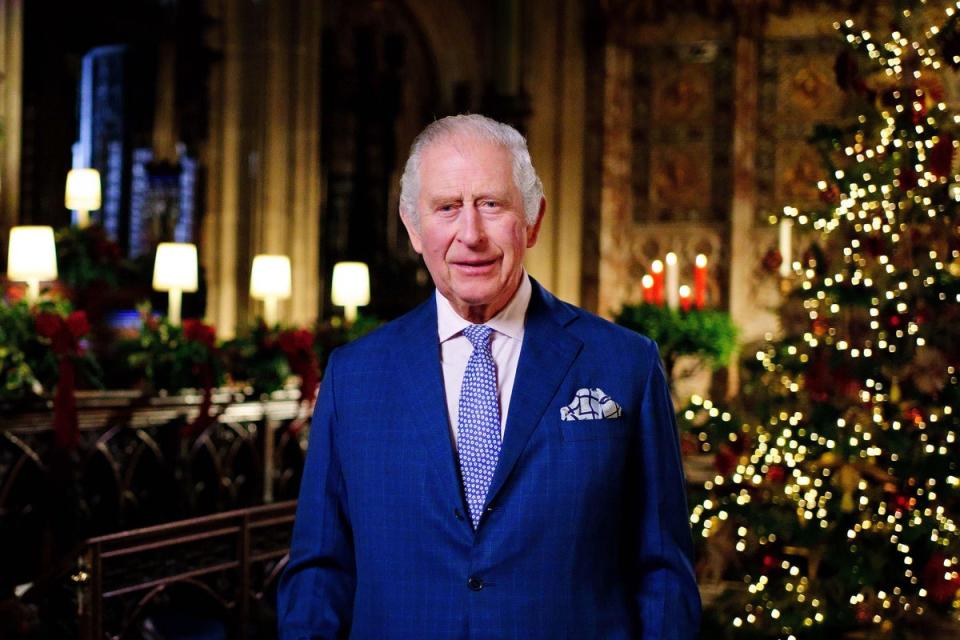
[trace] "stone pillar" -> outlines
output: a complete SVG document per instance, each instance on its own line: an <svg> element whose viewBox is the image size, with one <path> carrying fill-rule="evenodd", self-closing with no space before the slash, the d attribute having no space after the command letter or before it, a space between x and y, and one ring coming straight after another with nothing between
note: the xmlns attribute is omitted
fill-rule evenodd
<svg viewBox="0 0 960 640"><path fill-rule="evenodd" d="M757 150L759 38L762 30L763 8L758 0L747 0L737 4L737 28L734 53L734 74L735 92L733 134L733 190L729 230L729 247L749 247L754 240L753 229L756 217L756 169L755 162ZM757 309L751 290L753 264L751 252L730 251L729 308L735 326L745 326ZM738 350L731 358L727 389L728 396L733 397L739 390L739 367L740 355Z"/></svg>
<svg viewBox="0 0 960 640"><path fill-rule="evenodd" d="M582 3L575 0L564 0L552 11L535 11L542 2L531 2L530 14L540 16L527 33L531 44L529 85L536 88L531 97L532 115L529 122L528 139L533 161L543 182L548 208L537 247L527 255L526 266L531 274L562 299L580 305L584 173L583 160L585 132L585 80Z"/></svg>
<svg viewBox="0 0 960 640"><path fill-rule="evenodd" d="M216 326L221 337L231 337L235 334L238 315L238 238L240 230L240 186L244 182L243 169L246 160L241 152L242 72L242 22L238 0L210 2L210 13L221 21L221 40L222 60L211 72L210 121L209 141L206 151L205 165L208 169L207 192L207 211L204 218L200 248L208 282L207 316Z"/></svg>
<svg viewBox="0 0 960 640"><path fill-rule="evenodd" d="M609 318L624 302L622 290L627 284L622 281L630 258L629 238L625 232L632 224L633 201L632 176L632 142L630 134L633 128L633 55L630 49L613 41L607 44L605 51L605 66L603 128L603 148L601 185L599 266L597 314Z"/></svg>
<svg viewBox="0 0 960 640"><path fill-rule="evenodd" d="M291 257L294 298L281 304L279 317L283 323L306 324L316 319L319 307L319 235L320 193L319 140L320 42L321 28L319 3L303 0L252 7L241 0L224 0L216 6L222 26L223 60L212 79L210 147L209 151L208 210L204 226L203 253L209 281L208 314L222 336L234 335L239 324L262 314L259 301L250 300L246 290L253 256L259 253L280 253Z"/></svg>
<svg viewBox="0 0 960 640"><path fill-rule="evenodd" d="M295 77L294 84L289 90L294 97L293 127L290 133L293 142L292 157L293 169L290 200L290 216L288 248L291 259L294 296L289 303L289 319L301 325L315 320L320 309L321 279L319 268L321 185L320 149L321 12L321 3L314 0L300 0L296 31L293 67Z"/></svg>
<svg viewBox="0 0 960 640"><path fill-rule="evenodd" d="M22 89L23 43L23 6L21 0L0 0L0 75L0 134L0 238L3 244L2 252L6 252L6 239L8 230L19 222L19 205Z"/></svg>

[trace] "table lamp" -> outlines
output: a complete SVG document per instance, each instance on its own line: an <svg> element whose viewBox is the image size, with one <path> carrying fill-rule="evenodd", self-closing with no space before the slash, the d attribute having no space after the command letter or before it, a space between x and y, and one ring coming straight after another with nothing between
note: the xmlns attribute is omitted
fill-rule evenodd
<svg viewBox="0 0 960 640"><path fill-rule="evenodd" d="M285 255L279 255L259 254L254 257L251 270L250 293L252 298L264 300L264 321L268 327L274 327L278 321L278 300L290 298L292 293L290 258Z"/></svg>
<svg viewBox="0 0 960 640"><path fill-rule="evenodd" d="M347 324L353 323L357 317L357 307L369 304L370 300L370 286L368 265L361 262L339 262L334 266L331 291L332 304L344 306L344 317Z"/></svg>
<svg viewBox="0 0 960 640"><path fill-rule="evenodd" d="M68 172L65 191L65 204L66 208L77 211L77 226L84 228L89 226L89 211L101 208L101 185L99 172L95 169L73 169Z"/></svg>
<svg viewBox="0 0 960 640"><path fill-rule="evenodd" d="M153 277L153 288L158 291L167 291L169 296L168 315L170 323L175 326L181 324L181 305L183 292L195 292L198 287L198 266L196 245L189 243L160 243L157 248Z"/></svg>
<svg viewBox="0 0 960 640"><path fill-rule="evenodd" d="M16 226L10 229L8 248L8 261L7 274L9 279L15 281L25 281L27 285L26 299L29 304L35 302L39 296L39 282L53 280L58 277L55 242L53 228L49 226Z"/></svg>

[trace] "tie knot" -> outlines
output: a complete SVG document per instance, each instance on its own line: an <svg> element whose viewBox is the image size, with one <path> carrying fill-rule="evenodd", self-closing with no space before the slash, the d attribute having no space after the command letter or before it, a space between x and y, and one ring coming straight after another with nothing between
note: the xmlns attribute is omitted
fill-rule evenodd
<svg viewBox="0 0 960 640"><path fill-rule="evenodd" d="M474 349L481 348L487 348L489 344L489 338L492 332L492 328L486 325L480 325L474 324L464 328L463 333L471 343Z"/></svg>

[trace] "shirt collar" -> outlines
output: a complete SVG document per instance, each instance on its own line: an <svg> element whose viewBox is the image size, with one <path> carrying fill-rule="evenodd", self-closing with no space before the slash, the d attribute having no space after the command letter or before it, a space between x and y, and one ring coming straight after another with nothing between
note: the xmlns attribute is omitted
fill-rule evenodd
<svg viewBox="0 0 960 640"><path fill-rule="evenodd" d="M519 287L506 306L485 324L499 333L511 338L518 338L522 336L524 327L526 313L532 294L532 286L528 275L524 270ZM456 312L449 301L437 289L436 293L437 309L438 336L441 343L446 341L458 335L471 323Z"/></svg>

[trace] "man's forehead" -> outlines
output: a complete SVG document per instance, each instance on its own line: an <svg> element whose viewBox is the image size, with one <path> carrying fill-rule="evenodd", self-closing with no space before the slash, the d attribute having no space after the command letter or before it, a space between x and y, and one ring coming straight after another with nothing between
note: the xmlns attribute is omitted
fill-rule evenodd
<svg viewBox="0 0 960 640"><path fill-rule="evenodd" d="M471 132L456 132L450 133L430 142L420 153L425 163L428 157L433 160L437 156L444 155L451 151L463 157L470 157L478 153L499 152L509 161L510 160L509 151L503 144Z"/></svg>

